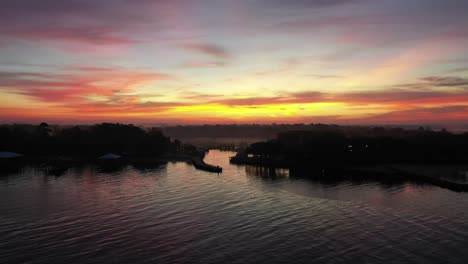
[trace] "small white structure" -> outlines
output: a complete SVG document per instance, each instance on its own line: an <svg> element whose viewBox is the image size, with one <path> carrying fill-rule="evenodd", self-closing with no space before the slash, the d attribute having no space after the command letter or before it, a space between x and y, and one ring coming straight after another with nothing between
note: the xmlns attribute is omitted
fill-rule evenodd
<svg viewBox="0 0 468 264"><path fill-rule="evenodd" d="M122 157L122 156L111 153L107 153L109 154L106 154L102 156L101 156L97 159L118 159Z"/></svg>
<svg viewBox="0 0 468 264"><path fill-rule="evenodd" d="M0 152L0 158L6 159L9 158L15 158L23 156L24 155L12 152Z"/></svg>
<svg viewBox="0 0 468 264"><path fill-rule="evenodd" d="M458 171L458 176L465 179L463 180L468 183L468 171Z"/></svg>

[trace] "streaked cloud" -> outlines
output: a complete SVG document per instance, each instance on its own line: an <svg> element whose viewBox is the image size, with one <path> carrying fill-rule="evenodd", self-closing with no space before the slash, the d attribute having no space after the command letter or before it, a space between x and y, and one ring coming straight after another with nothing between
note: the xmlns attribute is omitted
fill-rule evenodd
<svg viewBox="0 0 468 264"><path fill-rule="evenodd" d="M263 4L273 6L284 8L301 8L299 9L308 8L312 9L321 8L332 7L349 4L356 3L361 1L363 0L299 0L295 1L281 0L263 0Z"/></svg>
<svg viewBox="0 0 468 264"><path fill-rule="evenodd" d="M104 98L111 102L115 95L123 92L136 90L141 85L148 82L171 79L173 77L167 74L138 70L131 70L119 68L112 69L108 68L80 67L70 73L70 69L76 69L72 67L66 71L59 73L10 72L0 72L0 91L32 97L45 102L49 102L60 103L74 108L73 104L80 103L86 101L88 96L92 96Z"/></svg>
<svg viewBox="0 0 468 264"><path fill-rule="evenodd" d="M451 122L463 120L466 121L466 113L468 110L468 105L453 105L451 106L421 107L414 108L406 110L394 111L382 114L372 116L358 120L358 122L369 124L375 123L410 124L424 123L443 124L454 124Z"/></svg>
<svg viewBox="0 0 468 264"><path fill-rule="evenodd" d="M468 86L468 78L454 77L447 77L433 76L430 76L422 78L422 80L428 82L432 85L435 86L456 87L463 87Z"/></svg>
<svg viewBox="0 0 468 264"><path fill-rule="evenodd" d="M225 49L217 45L211 44L189 43L185 44L180 45L181 48L191 51L210 56L216 59L220 59L223 60L229 58L230 56L229 52Z"/></svg>
<svg viewBox="0 0 468 264"><path fill-rule="evenodd" d="M181 67L190 68L205 68L218 67L222 67L226 65L226 63L222 61L206 60L202 60L198 61L188 61L181 64Z"/></svg>

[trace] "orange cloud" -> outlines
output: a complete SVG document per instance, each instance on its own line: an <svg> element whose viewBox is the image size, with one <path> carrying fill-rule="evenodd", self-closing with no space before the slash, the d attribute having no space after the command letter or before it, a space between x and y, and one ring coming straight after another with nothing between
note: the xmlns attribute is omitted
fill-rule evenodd
<svg viewBox="0 0 468 264"><path fill-rule="evenodd" d="M434 118L442 120L468 120L465 109L468 105L468 79L457 77L431 76L420 79L413 83L394 85L385 90L345 92L324 92L312 91L284 93L276 96L262 97L226 97L220 94L208 94L189 92L171 94L171 100L156 100L163 95L140 93L139 88L153 82L165 80L175 80L175 76L142 70L130 70L121 68L83 67L67 67L54 74L19 72L0 72L0 92L8 95L24 96L41 105L24 105L1 107L0 120L40 120L44 119L92 121L135 120L166 122L182 122L187 123L202 122L240 123L257 122L314 122L314 120L326 120L330 122L370 122L385 121L389 122L427 120ZM450 88L442 91L438 87Z"/></svg>

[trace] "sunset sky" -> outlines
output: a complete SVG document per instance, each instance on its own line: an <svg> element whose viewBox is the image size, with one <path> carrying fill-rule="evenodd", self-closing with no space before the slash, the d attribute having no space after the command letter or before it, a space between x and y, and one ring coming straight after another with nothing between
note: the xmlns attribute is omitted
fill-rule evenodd
<svg viewBox="0 0 468 264"><path fill-rule="evenodd" d="M0 10L0 122L46 122L59 123L133 122L181 124L220 123L300 123L377 124L440 124L450 126L468 124L468 0L296 0L187 1L171 0L2 0Z"/></svg>

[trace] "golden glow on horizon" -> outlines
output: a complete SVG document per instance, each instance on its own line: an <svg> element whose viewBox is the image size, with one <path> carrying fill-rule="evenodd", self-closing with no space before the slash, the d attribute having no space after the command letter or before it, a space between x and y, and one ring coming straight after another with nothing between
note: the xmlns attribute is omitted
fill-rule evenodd
<svg viewBox="0 0 468 264"><path fill-rule="evenodd" d="M381 114L411 110L411 107L384 105L375 104L364 106L357 106L345 103L330 103L291 104L265 105L252 107L248 106L207 105L177 106L159 109L126 111L125 107L117 106L113 108L100 110L91 108L84 108L80 110L63 107L39 111L32 109L3 108L3 113L12 116L22 116L40 119L46 116L53 120L98 121L96 122L113 121L130 122L134 120L146 121L159 120L165 122L227 123L236 122L244 123L259 122L267 123L274 122L303 122L307 120L313 121L317 118L331 117L324 120L341 120L345 121L362 120ZM434 117L428 106L427 111L422 111L412 115L405 114L390 116L386 119L392 122L397 122L403 120L429 120ZM467 117L464 113L448 113L438 114L446 120L454 120Z"/></svg>
<svg viewBox="0 0 468 264"><path fill-rule="evenodd" d="M277 104L248 106L233 106L216 104L183 106L178 106L170 108L167 112L169 114L178 114L194 116L208 116L212 115L229 118L241 118L256 117L256 118L264 116L269 117L286 117L298 114L303 115L325 115L336 114L344 108L345 104L341 103L334 103L325 102L321 103L288 104Z"/></svg>

